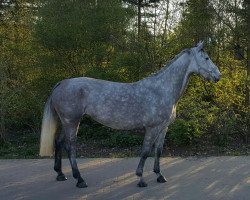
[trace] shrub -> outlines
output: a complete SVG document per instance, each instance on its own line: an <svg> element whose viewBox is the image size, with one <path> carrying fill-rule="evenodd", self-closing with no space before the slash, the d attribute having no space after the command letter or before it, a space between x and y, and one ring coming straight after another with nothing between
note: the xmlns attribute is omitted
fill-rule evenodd
<svg viewBox="0 0 250 200"><path fill-rule="evenodd" d="M80 125L78 136L85 141L91 140L95 140L103 146L112 147L130 147L135 146L142 145L143 137L138 136L136 135L132 135L128 133L121 131L115 130L102 125L94 121L89 117L85 117L81 126Z"/></svg>
<svg viewBox="0 0 250 200"><path fill-rule="evenodd" d="M143 137L132 135L125 133L114 133L116 134L112 134L108 140L103 144L106 145L110 147L129 147L138 146L142 145Z"/></svg>
<svg viewBox="0 0 250 200"><path fill-rule="evenodd" d="M169 126L168 137L168 138L172 144L179 146L181 146L188 145L192 143L196 137L199 137L202 133L200 129L198 128L199 126L196 121L186 121L182 119L177 119L173 124Z"/></svg>

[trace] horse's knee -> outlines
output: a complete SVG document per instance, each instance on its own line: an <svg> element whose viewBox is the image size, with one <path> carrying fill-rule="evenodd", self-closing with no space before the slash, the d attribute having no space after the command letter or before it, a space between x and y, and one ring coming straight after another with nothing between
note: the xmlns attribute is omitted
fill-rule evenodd
<svg viewBox="0 0 250 200"><path fill-rule="evenodd" d="M69 154L70 151L70 147L71 149L70 144L69 142L65 142L64 144L64 148Z"/></svg>
<svg viewBox="0 0 250 200"><path fill-rule="evenodd" d="M75 141L65 140L64 145L65 150L69 153L71 153L75 150L76 142Z"/></svg>
<svg viewBox="0 0 250 200"><path fill-rule="evenodd" d="M148 158L146 157L148 157L150 153L150 149L146 148L148 149L144 149L141 154L141 158L146 159Z"/></svg>

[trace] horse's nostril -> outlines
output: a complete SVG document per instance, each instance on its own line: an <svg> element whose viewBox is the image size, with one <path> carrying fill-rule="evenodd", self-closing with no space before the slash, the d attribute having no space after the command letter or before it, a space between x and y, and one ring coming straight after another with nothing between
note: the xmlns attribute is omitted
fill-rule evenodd
<svg viewBox="0 0 250 200"><path fill-rule="evenodd" d="M217 80L218 78L218 82L220 80L221 76L222 75L218 75Z"/></svg>
<svg viewBox="0 0 250 200"><path fill-rule="evenodd" d="M220 79L220 77L216 77L214 78L215 82L218 82Z"/></svg>

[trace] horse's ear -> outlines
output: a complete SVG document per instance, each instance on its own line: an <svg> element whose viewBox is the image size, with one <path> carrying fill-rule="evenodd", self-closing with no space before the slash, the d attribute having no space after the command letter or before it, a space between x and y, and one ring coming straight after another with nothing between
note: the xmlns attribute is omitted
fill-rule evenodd
<svg viewBox="0 0 250 200"><path fill-rule="evenodd" d="M199 51L204 48L204 41L199 41L199 43L197 45L197 50Z"/></svg>

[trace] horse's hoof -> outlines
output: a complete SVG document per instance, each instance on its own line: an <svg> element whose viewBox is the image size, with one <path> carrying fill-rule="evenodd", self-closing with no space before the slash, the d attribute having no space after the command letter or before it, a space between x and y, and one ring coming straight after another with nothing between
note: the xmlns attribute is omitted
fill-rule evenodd
<svg viewBox="0 0 250 200"><path fill-rule="evenodd" d="M141 181L136 185L139 187L147 187L147 183L143 181Z"/></svg>
<svg viewBox="0 0 250 200"><path fill-rule="evenodd" d="M58 175L56 179L58 181L63 181L67 180L67 179L64 174L60 174L62 175Z"/></svg>
<svg viewBox="0 0 250 200"><path fill-rule="evenodd" d="M160 175L157 179L158 184L159 183L163 183L167 182L166 178L164 176Z"/></svg>
<svg viewBox="0 0 250 200"><path fill-rule="evenodd" d="M85 181L81 181L83 182L77 182L76 187L80 188L84 188L88 187L88 186Z"/></svg>

